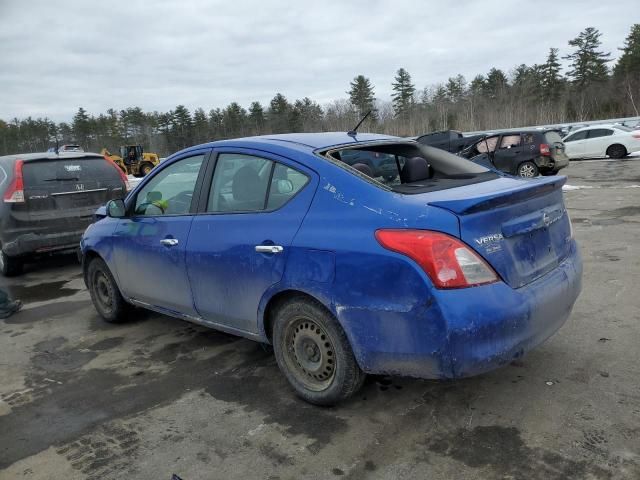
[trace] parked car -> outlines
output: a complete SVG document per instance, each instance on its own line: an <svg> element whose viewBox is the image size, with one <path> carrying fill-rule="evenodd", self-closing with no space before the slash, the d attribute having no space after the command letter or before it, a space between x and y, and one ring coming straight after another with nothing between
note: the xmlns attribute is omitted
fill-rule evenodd
<svg viewBox="0 0 640 480"><path fill-rule="evenodd" d="M417 137L417 141L422 144L438 148L453 153L457 153L463 150L484 136L483 134L478 135L464 136L461 132L454 130L441 131L433 132Z"/></svg>
<svg viewBox="0 0 640 480"><path fill-rule="evenodd" d="M460 153L464 157L506 173L523 177L534 177L540 175L555 175L569 164L569 159L565 153L565 148L560 136L557 131L553 130L542 131L538 130L525 130L498 133L487 136L479 140Z"/></svg>
<svg viewBox="0 0 640 480"><path fill-rule="evenodd" d="M618 159L623 158L629 154L635 152L640 151L640 132L629 127L618 125L605 126L601 125L594 126L583 128L573 132L563 139L566 147L566 153L570 159L601 157L607 156L611 158Z"/></svg>
<svg viewBox="0 0 640 480"><path fill-rule="evenodd" d="M391 374L442 379L475 375L510 363L551 336L567 319L581 288L581 261L561 192L566 177L523 179L503 176L452 154L405 139L371 134L324 133L278 135L219 141L193 147L174 154L155 169L124 199L111 201L97 212L97 221L86 230L81 242L84 278L97 312L108 322L126 321L134 305L272 345L279 367L298 395L314 404L334 404L356 393L367 374ZM392 183L383 183L340 161L354 151L378 152L398 157L399 174Z"/></svg>
<svg viewBox="0 0 640 480"><path fill-rule="evenodd" d="M84 229L92 222L95 210L110 199L119 198L126 194L126 178L115 165L98 154L86 153L32 153L0 157L0 190L3 200L0 204L0 270L2 274L8 276L20 273L24 262L44 253L76 249Z"/></svg>

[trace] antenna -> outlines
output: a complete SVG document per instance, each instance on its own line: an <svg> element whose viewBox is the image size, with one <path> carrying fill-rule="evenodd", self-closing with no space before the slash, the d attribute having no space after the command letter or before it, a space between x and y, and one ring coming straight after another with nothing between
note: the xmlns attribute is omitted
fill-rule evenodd
<svg viewBox="0 0 640 480"><path fill-rule="evenodd" d="M353 129L347 132L348 135L351 136L356 136L357 134L357 130L360 126L365 120L372 112L372 110L369 110L364 116Z"/></svg>

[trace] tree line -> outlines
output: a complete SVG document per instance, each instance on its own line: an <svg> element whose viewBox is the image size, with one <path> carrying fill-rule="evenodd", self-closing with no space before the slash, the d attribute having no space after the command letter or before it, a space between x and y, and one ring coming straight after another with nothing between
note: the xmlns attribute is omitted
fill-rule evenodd
<svg viewBox="0 0 640 480"><path fill-rule="evenodd" d="M117 111L112 109L94 116L80 107L71 122L56 123L46 117L0 120L0 154L43 151L56 143L77 143L90 151L99 151L103 146L115 151L119 145L138 144L163 156L191 145L219 139L262 134L313 131L349 131L369 109L373 113L360 130L407 136L445 129L470 131L640 115L640 24L633 24L614 65L610 52L602 51L601 32L589 26L568 42L568 49L563 55L558 48L550 48L544 64L519 64L508 72L495 68L468 81L462 74L451 77L444 82L417 89L408 71L401 67L393 78L391 101L376 99L374 84L364 75L357 75L349 85L346 97L322 106L308 97L291 101L278 92L266 106L255 100L246 108L234 101L224 108L190 110L181 104L168 112L145 112L138 106ZM562 59L566 62L563 73Z"/></svg>

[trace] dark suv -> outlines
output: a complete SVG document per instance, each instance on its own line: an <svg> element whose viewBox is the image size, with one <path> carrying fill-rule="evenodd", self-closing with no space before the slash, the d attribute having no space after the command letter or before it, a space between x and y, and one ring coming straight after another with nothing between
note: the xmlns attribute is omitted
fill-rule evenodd
<svg viewBox="0 0 640 480"><path fill-rule="evenodd" d="M56 153L24 154L0 157L0 238L0 272L6 276L19 274L24 261L43 253L76 249L83 232L92 221L95 210L109 200L124 197L127 189L127 178L114 163L97 154L79 152L54 154Z"/></svg>
<svg viewBox="0 0 640 480"><path fill-rule="evenodd" d="M525 131L514 131L492 134L478 140L460 153L460 155L482 165L514 175L525 177L534 177L540 174L545 175L553 175L569 164L569 159L565 152L565 148L559 133L554 130L527 130Z"/></svg>

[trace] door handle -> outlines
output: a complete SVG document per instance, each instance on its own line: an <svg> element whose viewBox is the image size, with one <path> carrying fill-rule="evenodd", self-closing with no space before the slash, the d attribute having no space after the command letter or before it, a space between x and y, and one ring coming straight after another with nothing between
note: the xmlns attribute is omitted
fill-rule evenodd
<svg viewBox="0 0 640 480"><path fill-rule="evenodd" d="M167 238L160 240L160 243L165 246L169 247L173 246L178 245L179 242L178 239L172 238Z"/></svg>
<svg viewBox="0 0 640 480"><path fill-rule="evenodd" d="M278 245L259 245L255 246L255 251L259 253L268 253L275 254L280 253L283 251L283 247Z"/></svg>

